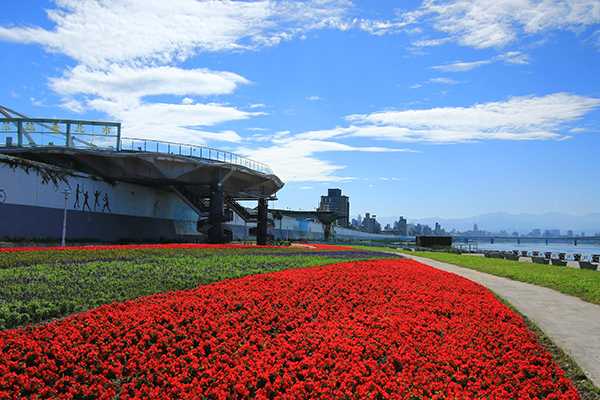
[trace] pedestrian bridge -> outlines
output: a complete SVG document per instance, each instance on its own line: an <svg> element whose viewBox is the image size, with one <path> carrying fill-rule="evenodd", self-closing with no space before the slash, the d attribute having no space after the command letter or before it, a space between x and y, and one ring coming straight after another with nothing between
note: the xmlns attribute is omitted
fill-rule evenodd
<svg viewBox="0 0 600 400"><path fill-rule="evenodd" d="M567 237L551 237L513 236L497 236L493 237L487 236L453 236L453 243L463 243L488 242L492 243L507 242L515 242L519 244L529 242L536 242L555 243L559 242L568 243L573 243L574 245L585 242L594 243L600 243L600 236L589 236Z"/></svg>

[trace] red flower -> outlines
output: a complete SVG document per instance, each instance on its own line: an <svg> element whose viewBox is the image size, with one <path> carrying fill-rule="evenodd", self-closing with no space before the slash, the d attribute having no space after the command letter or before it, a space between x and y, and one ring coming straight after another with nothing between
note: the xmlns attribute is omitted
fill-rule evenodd
<svg viewBox="0 0 600 400"><path fill-rule="evenodd" d="M357 398L407 399L412 398L515 398L579 399L577 392L546 351L527 330L522 321L483 287L460 277L407 260L376 260L285 271L225 281L187 291L172 292L109 305L52 324L0 333L0 398L18 398L30 396L61 398L207 398L222 399L245 398L275 399L320 398L324 399Z"/></svg>

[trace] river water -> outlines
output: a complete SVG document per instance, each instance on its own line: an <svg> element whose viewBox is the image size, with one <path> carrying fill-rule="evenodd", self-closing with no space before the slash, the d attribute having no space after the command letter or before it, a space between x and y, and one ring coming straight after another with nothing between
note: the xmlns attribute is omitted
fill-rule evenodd
<svg viewBox="0 0 600 400"><path fill-rule="evenodd" d="M546 245L545 242L533 243L523 241L520 245L516 242L490 243L490 241L471 243L471 250L475 250L476 246L478 250L512 251L517 249L521 255L521 251L528 251L530 256L532 251L536 251L540 252L540 256L544 256L544 252L552 252L552 257L557 258L558 253L564 253L571 257L574 254L581 254L583 259L589 259L592 254L600 254L600 245L596 244L579 244L575 246L573 243L550 243ZM459 243L455 243L453 247L461 247L467 250L469 249L469 244Z"/></svg>

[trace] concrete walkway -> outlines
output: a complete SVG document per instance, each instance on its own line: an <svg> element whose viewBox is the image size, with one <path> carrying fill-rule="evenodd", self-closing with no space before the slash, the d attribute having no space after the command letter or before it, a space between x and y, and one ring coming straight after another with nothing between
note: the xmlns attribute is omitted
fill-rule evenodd
<svg viewBox="0 0 600 400"><path fill-rule="evenodd" d="M600 387L600 306L585 302L575 297L569 296L547 288L503 278L466 268L404 253L402 255L438 269L453 273L485 286L507 301L538 326L553 342L567 353L579 366L597 387Z"/></svg>

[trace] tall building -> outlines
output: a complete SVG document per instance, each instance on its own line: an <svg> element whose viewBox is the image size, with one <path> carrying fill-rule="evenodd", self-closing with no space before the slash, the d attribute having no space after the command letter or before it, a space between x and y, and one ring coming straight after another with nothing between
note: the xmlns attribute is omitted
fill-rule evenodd
<svg viewBox="0 0 600 400"><path fill-rule="evenodd" d="M381 231L381 225L376 220L376 214L371 217L370 213L365 213L365 217L363 220L363 231L371 233L380 233Z"/></svg>
<svg viewBox="0 0 600 400"><path fill-rule="evenodd" d="M399 220L397 223L397 228L399 231L400 235L404 236L408 235L407 220L401 216L400 216Z"/></svg>
<svg viewBox="0 0 600 400"><path fill-rule="evenodd" d="M338 220L338 225L345 228L349 228L349 197L342 194L341 189L336 189L328 188L328 196L321 196L321 201L317 211L336 212L344 216L344 218Z"/></svg>

